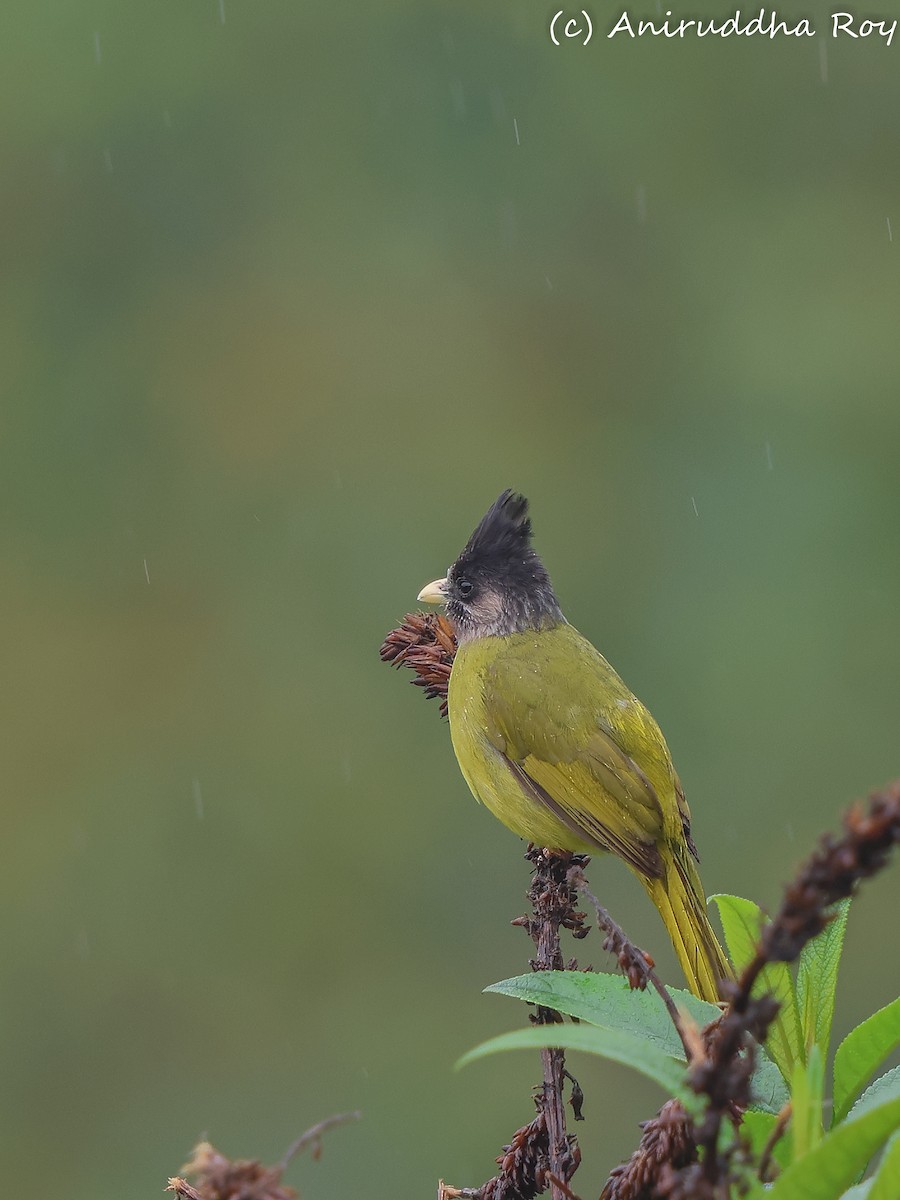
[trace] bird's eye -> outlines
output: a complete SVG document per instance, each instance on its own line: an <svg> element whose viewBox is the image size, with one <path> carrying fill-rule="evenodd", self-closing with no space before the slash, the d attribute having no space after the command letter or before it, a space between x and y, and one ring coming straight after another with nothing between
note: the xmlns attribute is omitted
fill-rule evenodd
<svg viewBox="0 0 900 1200"><path fill-rule="evenodd" d="M458 580L456 585L458 593L462 598L466 598L470 596L474 589L473 583L467 579L463 578Z"/></svg>

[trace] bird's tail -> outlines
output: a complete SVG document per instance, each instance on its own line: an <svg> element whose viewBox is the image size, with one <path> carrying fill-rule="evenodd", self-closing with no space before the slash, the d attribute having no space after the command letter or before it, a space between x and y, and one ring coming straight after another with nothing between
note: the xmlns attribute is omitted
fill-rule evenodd
<svg viewBox="0 0 900 1200"><path fill-rule="evenodd" d="M720 980L733 978L733 973L709 921L699 874L692 861L676 851L668 861L666 874L661 878L640 878L659 912L670 936L677 956L691 991L701 999L714 1003L720 999Z"/></svg>

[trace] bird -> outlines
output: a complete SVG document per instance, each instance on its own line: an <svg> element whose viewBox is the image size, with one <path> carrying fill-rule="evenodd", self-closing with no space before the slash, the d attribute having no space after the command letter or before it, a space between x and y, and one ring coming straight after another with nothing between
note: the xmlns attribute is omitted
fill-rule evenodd
<svg viewBox="0 0 900 1200"><path fill-rule="evenodd" d="M707 916L690 811L663 734L650 713L591 642L566 621L545 566L532 545L532 526L527 498L507 488L490 507L445 576L430 583L418 593L418 602L444 606L458 643L449 679L448 710L452 743L461 772L473 795L518 836L541 847L559 852L610 853L622 859L640 881L662 918L691 991L703 1000L717 1003L732 972Z"/></svg>

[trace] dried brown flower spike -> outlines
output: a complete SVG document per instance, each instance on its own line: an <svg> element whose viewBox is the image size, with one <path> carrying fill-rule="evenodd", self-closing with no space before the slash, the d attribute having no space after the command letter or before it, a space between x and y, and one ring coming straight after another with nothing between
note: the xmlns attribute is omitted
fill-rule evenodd
<svg viewBox="0 0 900 1200"><path fill-rule="evenodd" d="M298 1192L281 1184L282 1166L266 1167L257 1160L229 1160L208 1142L201 1142L194 1149L191 1160L182 1168L183 1172L194 1180L196 1187L186 1186L183 1179L172 1179L167 1190L173 1190L177 1195L194 1200L232 1200L239 1196L243 1200L297 1200Z"/></svg>
<svg viewBox="0 0 900 1200"><path fill-rule="evenodd" d="M297 1200L299 1193L281 1183L284 1171L296 1155L310 1147L314 1158L319 1158L322 1134L332 1128L360 1118L360 1112L351 1112L330 1117L304 1132L289 1148L280 1162L270 1167L264 1166L260 1161L240 1159L230 1160L206 1141L199 1143L193 1150L191 1160L180 1169L194 1180L193 1186L180 1176L170 1178L165 1191L174 1193L181 1200Z"/></svg>
<svg viewBox="0 0 900 1200"><path fill-rule="evenodd" d="M405 666L413 670L417 677L410 682L424 689L427 698L441 698L440 711L442 716L447 717L447 696L451 669L457 646L456 639L449 621L442 613L412 613L405 616L400 626L389 633L380 648L381 659L398 667Z"/></svg>
<svg viewBox="0 0 900 1200"><path fill-rule="evenodd" d="M680 1103L674 1099L666 1103L656 1116L643 1124L640 1145L628 1162L613 1169L599 1200L647 1200L660 1194L659 1185L668 1168L680 1168L696 1161L697 1153L691 1123Z"/></svg>

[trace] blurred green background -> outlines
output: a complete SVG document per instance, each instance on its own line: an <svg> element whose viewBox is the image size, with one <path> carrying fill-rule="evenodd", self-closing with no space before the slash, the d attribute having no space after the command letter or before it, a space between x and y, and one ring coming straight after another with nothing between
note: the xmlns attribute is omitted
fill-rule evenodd
<svg viewBox="0 0 900 1200"><path fill-rule="evenodd" d="M3 286L0 312L4 792L0 887L0 1143L5 1194L73 1200L156 1196L203 1132L227 1153L275 1159L300 1130L335 1111L362 1108L363 1123L328 1136L323 1160L291 1169L306 1200L433 1196L438 1177L475 1186L530 1108L538 1063L523 1053L451 1072L461 1051L524 1020L521 1007L479 989L525 968L530 943L507 922L524 910L522 846L468 797L437 710L377 660L381 639L455 555L483 510L506 485L530 495L539 544L570 619L599 645L663 725L693 809L706 886L774 903L793 865L850 799L898 774L900 241L899 47L817 38L606 41L602 29L620 10L591 9L599 29L590 46L551 46L545 6L516 3L91 2L40 5L11 0L0 45ZM580 1194L593 1195L662 1097L622 1069L576 1060L586 1099ZM881 952L900 900L897 870L868 888L851 916L836 1033L897 993L896 955ZM661 924L622 866L594 861L591 880L612 910L677 980ZM611 966L592 938L577 949L582 962Z"/></svg>

